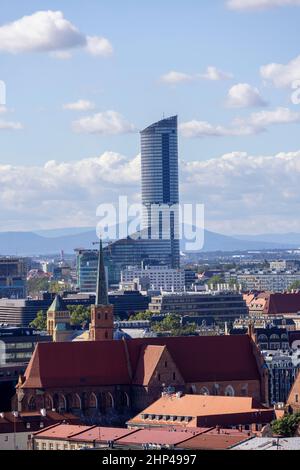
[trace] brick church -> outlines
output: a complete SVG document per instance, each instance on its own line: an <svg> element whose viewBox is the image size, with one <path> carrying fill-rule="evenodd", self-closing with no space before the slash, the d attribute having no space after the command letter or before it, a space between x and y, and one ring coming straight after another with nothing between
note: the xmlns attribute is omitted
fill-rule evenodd
<svg viewBox="0 0 300 470"><path fill-rule="evenodd" d="M250 396L262 403L268 404L268 383L267 370L255 343L249 335L198 337L167 337L124 340L113 340L113 308L108 303L102 245L100 241L98 276L96 302L91 311L91 323L88 341L80 342L38 343L24 376L20 377L13 403L13 408L22 411L30 411L42 409L73 412L89 423L121 424L148 406L160 397L162 392L167 390L184 392L190 394L203 394L225 396Z"/></svg>

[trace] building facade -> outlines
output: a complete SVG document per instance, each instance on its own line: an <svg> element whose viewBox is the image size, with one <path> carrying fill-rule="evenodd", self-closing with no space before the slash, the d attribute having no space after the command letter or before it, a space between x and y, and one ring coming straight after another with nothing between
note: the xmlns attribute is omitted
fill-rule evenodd
<svg viewBox="0 0 300 470"><path fill-rule="evenodd" d="M212 292L194 293L170 294L166 293L153 298L149 306L149 310L154 314L178 314L195 323L200 324L204 321L209 323L218 321L220 322L233 321L241 316L245 316L249 313L245 302L240 293L222 292Z"/></svg>
<svg viewBox="0 0 300 470"><path fill-rule="evenodd" d="M22 299L26 297L26 285L27 263L25 259L21 258L10 258L0 258L0 298L7 298Z"/></svg>
<svg viewBox="0 0 300 470"><path fill-rule="evenodd" d="M177 116L173 116L162 120L149 126L141 132L141 156L142 178L142 203L144 207L143 226L148 232L148 238L151 240L165 240L169 242L171 253L171 268L178 268L180 264L180 256L178 230L179 226L178 214L179 192L178 159L178 145ZM157 208L161 205L161 212L152 211L153 207ZM169 211L173 206L174 210Z"/></svg>
<svg viewBox="0 0 300 470"><path fill-rule="evenodd" d="M27 369L24 376L20 378L12 408L22 411L45 409L55 409L60 412L67 411L74 413L87 422L112 424L123 423L159 398L166 387L185 393L214 395L251 396L262 403L268 403L268 386L267 373L263 359L256 346L248 335L234 336L159 338L146 338L117 341L97 341L39 344Z"/></svg>
<svg viewBox="0 0 300 470"><path fill-rule="evenodd" d="M141 288L143 291L143 284L148 284L149 288L155 290L159 290L167 292L181 292L185 290L185 271L182 269L171 269L166 266L147 266L144 270L143 268L129 267L121 272L121 283L132 283L135 281Z"/></svg>

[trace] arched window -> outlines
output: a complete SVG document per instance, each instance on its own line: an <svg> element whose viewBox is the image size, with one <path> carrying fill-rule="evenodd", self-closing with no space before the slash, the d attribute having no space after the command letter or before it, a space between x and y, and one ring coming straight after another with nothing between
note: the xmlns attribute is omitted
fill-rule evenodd
<svg viewBox="0 0 300 470"><path fill-rule="evenodd" d="M36 401L34 396L31 396L28 401L28 407L29 411L36 411Z"/></svg>
<svg viewBox="0 0 300 470"><path fill-rule="evenodd" d="M270 337L271 340L279 340L279 335L275 334L272 334Z"/></svg>
<svg viewBox="0 0 300 470"><path fill-rule="evenodd" d="M95 393L91 393L89 397L89 408L94 408L95 410L98 406L98 401L96 396Z"/></svg>
<svg viewBox="0 0 300 470"><path fill-rule="evenodd" d="M258 341L261 342L267 342L268 340L267 336L264 334L260 334L258 337Z"/></svg>
<svg viewBox="0 0 300 470"><path fill-rule="evenodd" d="M234 388L230 385L228 385L225 390L225 396L227 396L234 397L235 395L235 393Z"/></svg>

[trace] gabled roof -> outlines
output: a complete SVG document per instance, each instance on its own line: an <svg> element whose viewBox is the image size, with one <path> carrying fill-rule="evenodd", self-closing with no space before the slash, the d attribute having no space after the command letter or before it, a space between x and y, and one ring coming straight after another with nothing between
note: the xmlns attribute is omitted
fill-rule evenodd
<svg viewBox="0 0 300 470"><path fill-rule="evenodd" d="M141 385L148 385L155 371L164 351L166 350L166 346L154 345L147 345L142 348L133 381L134 384Z"/></svg>
<svg viewBox="0 0 300 470"><path fill-rule="evenodd" d="M273 315L277 314L290 313L296 313L300 311L300 293L273 293L265 292L267 293L262 293L258 295L257 300L265 300L265 304L264 308L263 313Z"/></svg>
<svg viewBox="0 0 300 470"><path fill-rule="evenodd" d="M39 343L36 347L35 351L25 373L25 381L21 388L40 388L86 386L111 385L128 385L132 383L131 377L135 378L138 383L145 383L164 349L152 347L147 350L147 346L156 346L166 347L183 378L186 383L225 381L259 380L260 376L255 357L253 353L251 341L248 335L236 335L232 336L150 338L116 341L110 341L51 343ZM142 356L147 355L145 375L140 372L143 364Z"/></svg>

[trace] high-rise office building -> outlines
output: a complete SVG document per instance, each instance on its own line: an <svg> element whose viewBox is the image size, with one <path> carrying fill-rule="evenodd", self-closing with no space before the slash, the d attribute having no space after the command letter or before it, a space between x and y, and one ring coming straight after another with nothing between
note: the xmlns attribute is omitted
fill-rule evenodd
<svg viewBox="0 0 300 470"><path fill-rule="evenodd" d="M142 188L142 201L144 208L142 230L136 234L136 237L128 237L109 244L104 249L105 263L108 268L108 278L110 284L118 284L120 280L121 270L129 266L154 265L163 265L176 270L180 265L180 253L178 231L179 196L178 167L178 146L177 115L160 121L149 126L141 132ZM92 270L93 286L95 286L96 270L96 263L88 261L88 267L83 259L82 277L78 284L82 290L85 276L88 280Z"/></svg>
<svg viewBox="0 0 300 470"><path fill-rule="evenodd" d="M180 260L179 239L178 234L179 222L178 218L179 214L178 206L179 202L178 152L178 147L177 116L173 116L162 120L149 126L141 132L141 157L142 179L142 201L144 208L143 225L149 239L155 241L161 240L166 241L164 251L170 251L171 268L179 268Z"/></svg>

